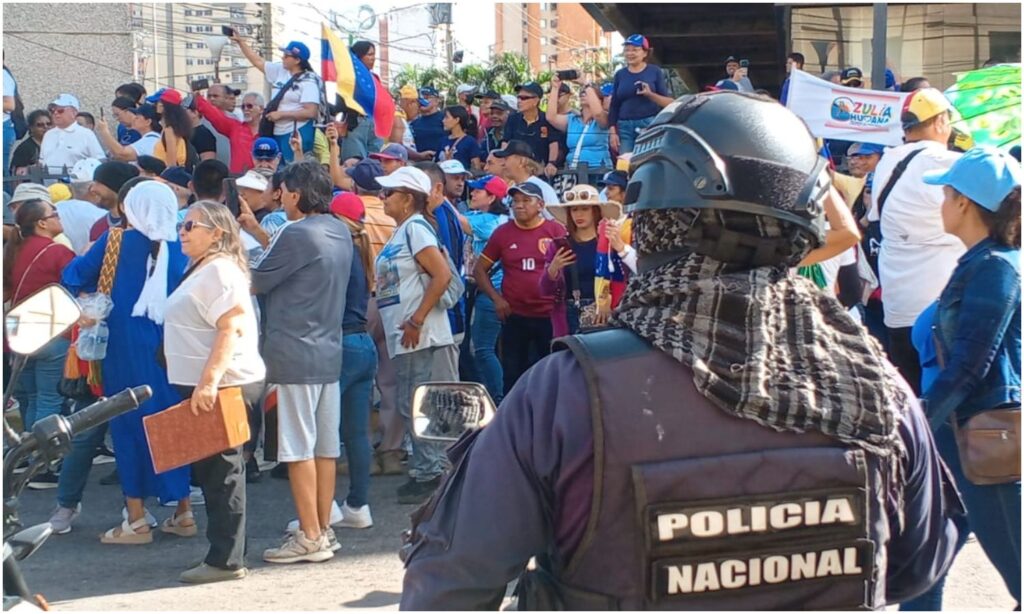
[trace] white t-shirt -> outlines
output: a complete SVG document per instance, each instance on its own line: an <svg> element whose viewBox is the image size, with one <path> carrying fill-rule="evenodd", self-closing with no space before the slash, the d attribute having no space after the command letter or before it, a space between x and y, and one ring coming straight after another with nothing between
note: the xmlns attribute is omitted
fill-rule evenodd
<svg viewBox="0 0 1024 614"><path fill-rule="evenodd" d="M398 327L416 312L423 298L425 290L430 281L429 275L423 271L413 256L428 247L440 247L437 238L422 215L417 214L412 216L396 229L388 243L382 248L376 260L376 298L386 338L388 353L390 358L417 350L448 345L454 342L446 311L435 305L426 318L420 332L420 343L416 348L408 349L401 346L402 330Z"/></svg>
<svg viewBox="0 0 1024 614"><path fill-rule="evenodd" d="M219 385L223 387L253 383L265 379L265 366L258 349L258 327L250 293L250 281L236 263L226 257L217 257L186 278L168 298L165 313L164 344L169 383L193 387L199 383L205 365L210 356L217 334L216 324L218 319L236 306L241 306L244 311L241 337L236 338L232 359Z"/></svg>
<svg viewBox="0 0 1024 614"><path fill-rule="evenodd" d="M880 221L883 239L879 255L879 271L885 326L892 328L911 327L919 316L942 292L965 249L961 240L944 232L940 208L944 199L942 187L923 183L923 174L930 170L947 170L961 155L936 142L925 141L905 144L885 151L874 173L871 209L868 214L869 221L879 221L877 201L898 163L912 151L923 149L911 162L890 193L884 205Z"/></svg>
<svg viewBox="0 0 1024 614"><path fill-rule="evenodd" d="M63 228L63 232L68 238L75 253L83 256L90 244L89 237L90 231L95 222L105 215L105 211L89 202L74 199L70 199L56 203L56 209Z"/></svg>
<svg viewBox="0 0 1024 614"><path fill-rule="evenodd" d="M3 70L3 97L14 97L17 93L17 86L12 74L6 69ZM10 114L7 112L3 112L3 122L6 122L10 120Z"/></svg>
<svg viewBox="0 0 1024 614"><path fill-rule="evenodd" d="M80 160L88 158L104 159L106 155L93 131L80 125L75 121L67 128L61 128L55 127L46 132L41 143L39 158L40 162L46 166L52 174L61 173L64 166L69 170Z"/></svg>
<svg viewBox="0 0 1024 614"><path fill-rule="evenodd" d="M151 131L141 136L139 140L129 145L133 149L134 149L138 157L145 156L153 156L156 144L160 141L160 134L156 132Z"/></svg>
<svg viewBox="0 0 1024 614"><path fill-rule="evenodd" d="M310 103L320 104L320 94L316 80L307 76L296 82L282 98L277 110L284 112L294 112L302 109L302 105ZM265 78L271 85L271 100L276 97L279 90L291 79L292 75L279 62L266 62L265 67ZM294 121L286 120L275 124L274 135L283 135L291 133L294 127L302 127L306 122L301 122L296 126Z"/></svg>

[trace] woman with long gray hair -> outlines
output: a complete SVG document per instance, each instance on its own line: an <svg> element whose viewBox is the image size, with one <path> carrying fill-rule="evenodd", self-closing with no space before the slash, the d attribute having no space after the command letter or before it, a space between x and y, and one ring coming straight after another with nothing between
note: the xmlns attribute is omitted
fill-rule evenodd
<svg viewBox="0 0 1024 614"><path fill-rule="evenodd" d="M225 205L204 200L191 205L178 232L183 252L191 261L180 284L167 300L164 347L169 380L184 398L190 398L192 413L214 410L219 388L240 387L248 409L259 400L263 390L265 367L258 350L257 323L250 293L248 257L241 243L239 226ZM244 563L245 533L245 474L241 445L192 464L192 471L205 496L208 521L209 552L203 562L179 575L180 582L203 583L243 578L247 573Z"/></svg>

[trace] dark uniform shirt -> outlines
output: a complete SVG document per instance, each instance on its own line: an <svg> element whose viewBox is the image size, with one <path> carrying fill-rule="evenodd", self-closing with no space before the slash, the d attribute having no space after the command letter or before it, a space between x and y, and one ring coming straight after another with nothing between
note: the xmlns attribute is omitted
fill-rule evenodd
<svg viewBox="0 0 1024 614"><path fill-rule="evenodd" d="M563 560L569 560L585 533L592 502L594 474L591 412L582 368L568 351L548 356L526 373L506 397L492 422L478 434L462 465L457 466L450 483L431 520L418 528L423 540L413 548L403 583L401 609L454 610L498 609L509 583L521 573L530 558L548 552L547 535L551 535ZM892 533L888 546L887 599L893 604L926 591L947 568L953 557L957 531L942 510L943 484L941 462L919 406L913 401L913 410L902 421L898 432L908 450L901 469L905 485L902 525L894 515L888 520Z"/></svg>
<svg viewBox="0 0 1024 614"><path fill-rule="evenodd" d="M549 144L559 140L561 133L548 123L543 113L539 113L537 120L532 123L528 123L522 113L517 112L510 115L504 130L503 141L521 140L530 144L536 159L544 166L549 162L556 162L555 158L549 161Z"/></svg>

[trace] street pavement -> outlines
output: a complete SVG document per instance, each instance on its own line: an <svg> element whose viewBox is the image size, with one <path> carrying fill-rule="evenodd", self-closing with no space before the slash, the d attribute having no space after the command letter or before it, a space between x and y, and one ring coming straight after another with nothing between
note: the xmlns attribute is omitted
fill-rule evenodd
<svg viewBox="0 0 1024 614"><path fill-rule="evenodd" d="M343 548L328 562L317 564L269 565L260 560L263 549L279 544L286 523L294 517L287 481L274 479L265 471L261 482L248 487L249 577L242 581L196 586L178 584L177 574L202 559L206 552L204 507L196 508L200 534L190 539L156 532L153 544L141 546L102 545L98 539L99 534L119 523L122 503L119 486L100 486L97 479L108 474L114 465L94 465L83 501L83 512L70 535L52 536L41 549L21 565L30 589L43 594L55 609L72 611L307 610L371 609L397 610L401 592L403 568L397 554L401 534L414 507L395 503L395 491L405 480L404 476L376 477L371 480L370 501L375 524L368 530L341 529L336 532ZM945 589L946 610L1010 610L1014 605L999 577L973 538L958 557ZM46 521L55 504L56 490L26 491L21 500L22 522L27 525ZM160 520L170 516L172 510L149 502L148 509ZM347 493L347 477L338 476L338 501Z"/></svg>

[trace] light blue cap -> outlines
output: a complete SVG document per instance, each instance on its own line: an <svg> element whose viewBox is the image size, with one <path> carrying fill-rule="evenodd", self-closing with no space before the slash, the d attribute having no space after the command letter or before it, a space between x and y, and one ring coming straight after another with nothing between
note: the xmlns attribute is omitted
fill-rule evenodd
<svg viewBox="0 0 1024 614"><path fill-rule="evenodd" d="M923 178L925 183L933 185L948 185L989 211L996 212L1007 196L1017 187L1021 185L1022 173L1020 163L1007 153L988 147L975 147L963 154L948 170L925 172Z"/></svg>

